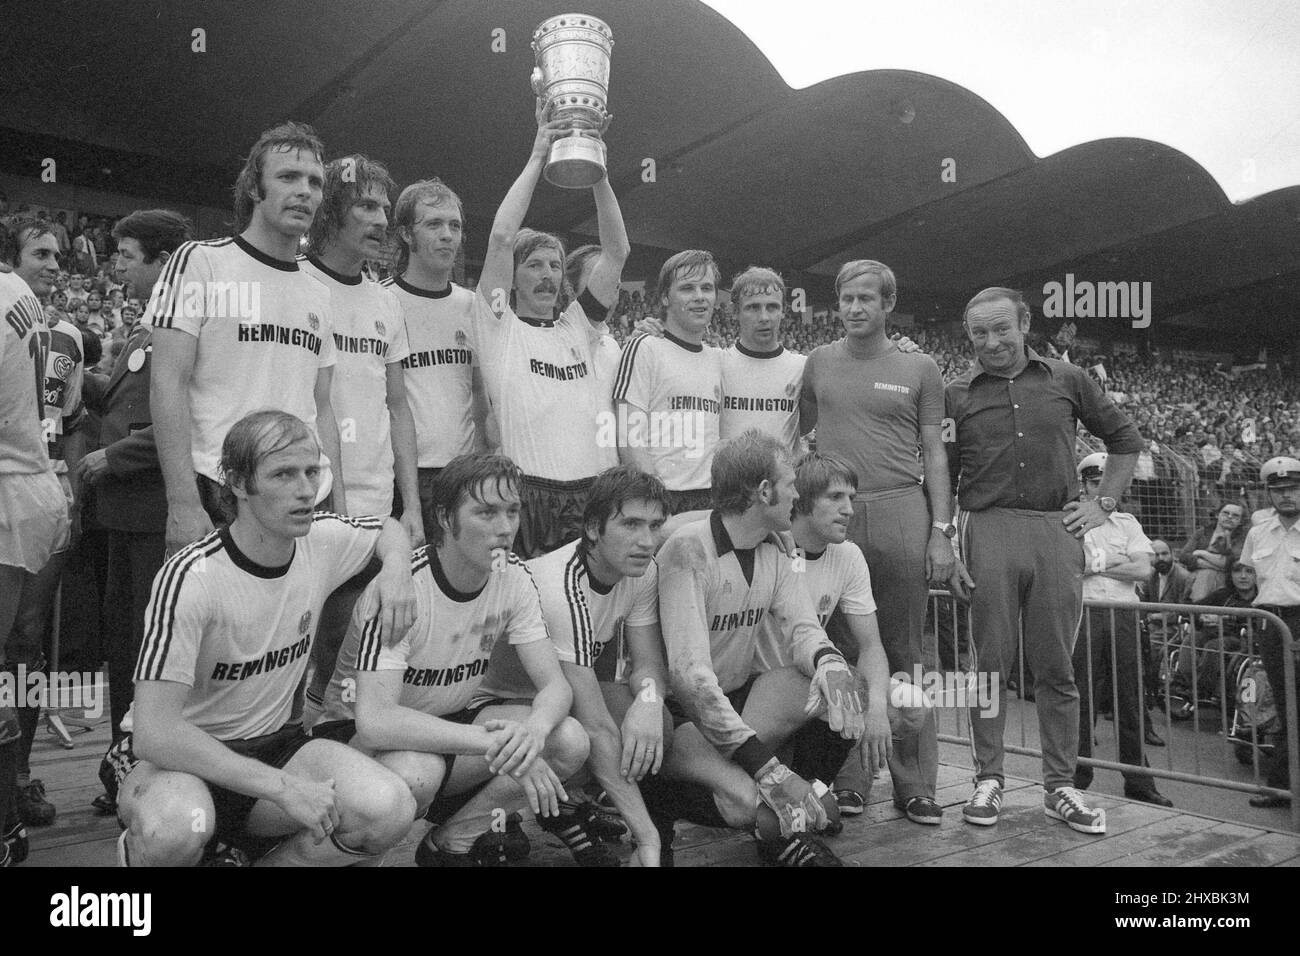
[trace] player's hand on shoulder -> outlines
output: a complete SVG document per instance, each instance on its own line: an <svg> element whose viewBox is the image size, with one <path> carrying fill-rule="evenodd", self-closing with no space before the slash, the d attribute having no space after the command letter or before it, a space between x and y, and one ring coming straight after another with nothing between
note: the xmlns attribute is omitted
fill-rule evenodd
<svg viewBox="0 0 1300 956"><path fill-rule="evenodd" d="M414 623L417 613L417 607L413 578L406 564L402 563L384 567L364 593L363 616L368 620L379 618L381 642L390 647L399 642Z"/></svg>
<svg viewBox="0 0 1300 956"><path fill-rule="evenodd" d="M168 511L165 538L167 554L171 555L193 542L212 532L214 527L206 512L200 504L185 507L170 507Z"/></svg>
<svg viewBox="0 0 1300 956"><path fill-rule="evenodd" d="M663 337L665 333L666 328L662 321L652 315L647 315L634 324L634 332L638 333L651 335L657 337Z"/></svg>
<svg viewBox="0 0 1300 956"><path fill-rule="evenodd" d="M923 352L922 347L906 336L896 332L891 338L898 348L900 352L907 354Z"/></svg>

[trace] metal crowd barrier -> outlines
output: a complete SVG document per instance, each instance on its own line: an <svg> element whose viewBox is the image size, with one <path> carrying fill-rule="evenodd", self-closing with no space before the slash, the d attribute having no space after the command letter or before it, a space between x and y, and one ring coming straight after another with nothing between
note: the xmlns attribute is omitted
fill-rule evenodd
<svg viewBox="0 0 1300 956"><path fill-rule="evenodd" d="M1296 645L1286 624L1273 613L1258 608L1216 608L1203 605L1087 601L1077 640L1086 644L1089 675L1075 675L1083 707L1087 694L1093 694L1094 729L1105 725L1096 714L1108 701L1118 750L1120 705L1117 669L1116 617L1132 614L1137 675L1140 754L1158 765L1147 767L1092 757L1078 758L1085 766L1248 793L1291 796L1291 827L1300 831L1300 743L1296 704ZM1289 792L1266 787L1262 779L1272 734L1256 724L1264 707L1254 663L1259 660L1258 637L1265 622L1282 637L1285 688L1269 687L1277 713L1285 725L1285 744L1288 752ZM979 676L972 670L971 611L943 590L931 590L928 626L936 637L938 661L926 661L942 673L958 675L947 685L973 687ZM940 741L970 745L968 708L939 700ZM1170 718L1165 748L1151 748L1143 741L1148 706L1154 701ZM1097 673L1093 667L1094 612L1104 612L1109 636L1109 673ZM1002 679L999 707L1009 703L1006 680L1013 681L1022 700L1033 687L1024 654L1023 629L1014 673ZM1008 720L1005 748L1012 753L1041 758L1042 750L1031 747L1025 729L1030 708L1020 707L1018 746ZM1190 755L1174 732L1180 710L1192 731ZM1230 779L1224 771L1235 763L1250 767L1251 780ZM1095 694L1101 679L1109 677L1109 698ZM1212 661L1217 674L1208 687L1202 673L1210 671ZM951 712L955 733L944 732ZM1217 707L1217 720L1203 717Z"/></svg>

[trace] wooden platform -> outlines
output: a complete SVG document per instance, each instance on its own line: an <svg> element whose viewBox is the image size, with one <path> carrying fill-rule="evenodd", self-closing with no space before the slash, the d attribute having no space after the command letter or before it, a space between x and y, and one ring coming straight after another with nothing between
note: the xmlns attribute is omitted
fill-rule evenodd
<svg viewBox="0 0 1300 956"><path fill-rule="evenodd" d="M1028 780L1008 778L1001 820L995 827L981 828L962 823L959 809L970 794L970 769L948 764L940 765L938 800L947 810L941 827L923 827L907 821L893 805L888 772L878 778L865 814L847 819L843 834L826 842L850 866L1300 866L1300 836L1181 811L1163 809L1104 794L1093 794L1092 801L1107 810L1108 833L1101 837L1077 833L1042 813L1042 787ZM54 826L30 829L32 852L25 866L112 866L115 861L114 841L120 831L115 818L96 815L89 803L101 790L97 777L98 762L109 741L106 720L87 732L74 731L75 749L65 750L42 724L33 753L32 775L42 779L59 814ZM757 861L751 839L733 832L680 824L674 847L678 866L753 866ZM572 866L572 861L558 840L528 822L524 826L534 848L527 865ZM428 825L416 823L407 839L388 856L390 865L413 866L414 849Z"/></svg>

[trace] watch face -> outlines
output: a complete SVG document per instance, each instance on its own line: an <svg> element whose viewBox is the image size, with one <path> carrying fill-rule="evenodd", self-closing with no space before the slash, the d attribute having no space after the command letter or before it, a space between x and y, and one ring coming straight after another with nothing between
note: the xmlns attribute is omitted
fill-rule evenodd
<svg viewBox="0 0 1300 956"><path fill-rule="evenodd" d="M1106 512L1112 512L1116 510L1117 504L1116 499L1108 496L1109 497L1103 497L1098 499L1100 505Z"/></svg>

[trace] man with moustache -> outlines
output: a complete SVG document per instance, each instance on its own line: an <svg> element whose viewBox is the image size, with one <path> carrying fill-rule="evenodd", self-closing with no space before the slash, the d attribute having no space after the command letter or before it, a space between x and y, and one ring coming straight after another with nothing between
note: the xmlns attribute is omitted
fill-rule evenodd
<svg viewBox="0 0 1300 956"><path fill-rule="evenodd" d="M330 401L340 428L340 472L349 491L349 509L357 515L389 516L393 511L395 479L406 501L418 501L415 428L407 398L403 362L409 353L405 324L394 294L363 276L363 263L380 255L387 234L388 192L394 186L385 166L359 154L333 160L326 166L322 203L309 231L310 254L299 258L300 268L329 289L336 359ZM326 603L313 650L314 673L306 692L305 707L318 711L354 606L372 576L364 570L337 590ZM418 508L405 509L399 520L416 547L424 544L424 526ZM304 724L310 727L314 714L304 711Z"/></svg>
<svg viewBox="0 0 1300 956"><path fill-rule="evenodd" d="M1032 669L1042 745L1046 815L1086 834L1105 833L1105 810L1090 808L1073 784L1079 744L1079 694L1071 661L1082 612L1083 536L1106 522L1131 478L1142 443L1137 429L1083 369L1068 363L1042 358L1024 343L1030 326L1030 308L1017 291L995 286L979 292L966 306L963 322L977 358L971 368L946 386L945 404L952 431L948 462L961 509L961 552L974 581L972 638L978 669L999 674L1002 685L1013 666L1022 622L1026 659ZM1005 706L985 717L976 707L970 711L976 787L962 814L967 823L988 827L998 822L1002 802ZM1079 422L1107 445L1108 464L1094 498L1075 502L1074 447Z"/></svg>
<svg viewBox="0 0 1300 956"><path fill-rule="evenodd" d="M943 384L936 362L924 353L903 353L887 334L886 322L897 301L896 279L890 267L872 259L847 262L837 274L835 286L845 338L812 351L805 367L800 405L800 427L806 431L816 426L818 451L841 457L853 465L859 478L850 537L861 549L871 570L880 633L892 672L911 673L922 660L922 640L929 586L947 586L963 600L970 580L952 548L955 528L943 434ZM932 713L924 730L894 747L889 761L896 805L916 824L939 825L943 813L935 798L938 763L936 727Z"/></svg>
<svg viewBox="0 0 1300 956"><path fill-rule="evenodd" d="M525 558L551 551L581 535L585 495L606 461L598 444L599 412L607 406L599 398L592 350L595 331L617 298L619 279L630 248L617 200L607 178L593 186L601 249L579 296L566 304L563 297L565 250L558 237L521 227L554 140L573 131L570 120L547 120L548 107L538 100L538 127L529 160L500 205L493 223L475 305L474 334L503 453L520 465L525 477L521 492L521 518L515 551ZM587 130L582 134L598 139L604 130Z"/></svg>
<svg viewBox="0 0 1300 956"><path fill-rule="evenodd" d="M294 414L320 435L325 471L318 490L341 514L349 510L340 464L339 434L331 401L333 368L336 362L328 289L301 270L295 256L321 202L324 173L322 144L310 127L290 122L265 131L253 147L234 185L237 236L183 245L166 266L149 304L155 350L151 400L157 448L168 493L167 546L173 551L203 536L223 520L218 498L221 440L234 422L253 410L276 407Z"/></svg>

